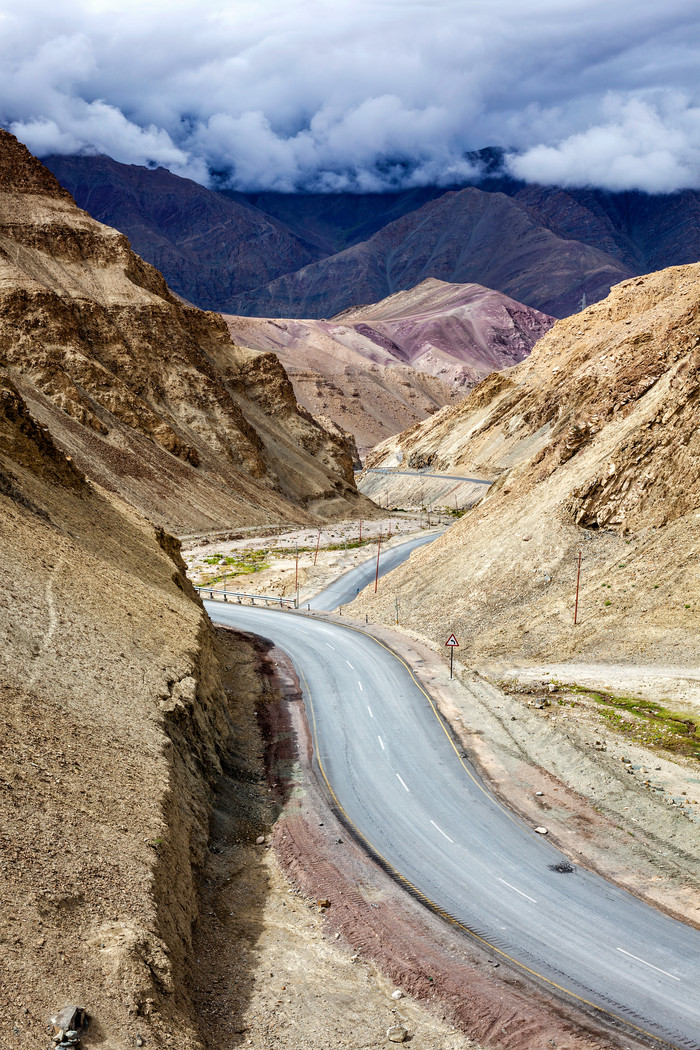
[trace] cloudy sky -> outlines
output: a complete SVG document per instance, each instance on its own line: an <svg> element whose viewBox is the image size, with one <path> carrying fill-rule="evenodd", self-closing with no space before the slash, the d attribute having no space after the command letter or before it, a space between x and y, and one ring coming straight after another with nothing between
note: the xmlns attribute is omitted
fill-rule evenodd
<svg viewBox="0 0 700 1050"><path fill-rule="evenodd" d="M207 184L213 177L237 189L362 190L468 181L473 171L464 153L492 144L508 149L510 170L526 180L658 192L700 186L700 6L696 0L227 0L0 0L0 120L37 154L102 152L126 163L158 164Z"/></svg>

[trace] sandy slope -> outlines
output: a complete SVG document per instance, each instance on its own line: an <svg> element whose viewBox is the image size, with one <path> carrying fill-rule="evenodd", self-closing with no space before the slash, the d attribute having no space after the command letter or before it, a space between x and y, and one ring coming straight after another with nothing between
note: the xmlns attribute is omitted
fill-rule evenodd
<svg viewBox="0 0 700 1050"><path fill-rule="evenodd" d="M554 320L499 293L475 284L459 285L428 278L412 289L367 306L352 308L330 320L296 320L224 316L235 342L277 354L291 378L298 400L315 415L329 418L354 435L361 450L423 419L442 406L456 403L464 392L489 373L514 364L526 357L536 340L550 327Z"/></svg>
<svg viewBox="0 0 700 1050"><path fill-rule="evenodd" d="M700 401L700 265L667 270L618 285L607 300L554 326L524 363L486 380L461 403L377 448L370 462L393 464L400 449L405 462L448 473L467 473L498 479L480 505L460 520L446 535L393 575L392 584L377 601L363 599L361 609L389 619L395 594L412 609L412 623L438 640L444 629L446 608L452 625L465 638L472 659L482 667L565 661L664 664L698 667L697 636L700 594L697 570L700 493L700 450L697 424ZM578 552L582 554L578 626L573 626Z"/></svg>

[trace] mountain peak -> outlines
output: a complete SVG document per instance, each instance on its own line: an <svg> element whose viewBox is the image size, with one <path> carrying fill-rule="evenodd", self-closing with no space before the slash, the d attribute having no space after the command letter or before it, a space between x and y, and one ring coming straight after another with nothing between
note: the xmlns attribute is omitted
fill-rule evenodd
<svg viewBox="0 0 700 1050"><path fill-rule="evenodd" d="M36 157L10 133L0 127L0 185L4 192L42 195L72 200L70 194L60 184L53 174L46 169Z"/></svg>

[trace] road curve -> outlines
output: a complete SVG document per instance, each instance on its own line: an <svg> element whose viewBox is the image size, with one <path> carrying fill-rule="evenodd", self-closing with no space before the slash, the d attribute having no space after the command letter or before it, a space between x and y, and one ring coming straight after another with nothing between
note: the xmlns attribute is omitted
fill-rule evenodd
<svg viewBox="0 0 700 1050"><path fill-rule="evenodd" d="M405 471L387 468L365 468L365 473L376 473L386 475L393 475L408 476L418 478L433 478L466 482L477 484L491 485L493 480L478 479L470 477L449 475L425 472L426 471Z"/></svg>
<svg viewBox="0 0 700 1050"><path fill-rule="evenodd" d="M658 911L592 873L576 867L569 873L554 870L567 859L494 798L459 752L433 704L401 659L383 644L356 629L294 613L205 602L212 619L269 638L290 655L302 684L321 774L345 818L385 864L434 906L454 919L474 937L562 996L624 1023L668 1046L692 1050L700 1048L700 933Z"/></svg>
<svg viewBox="0 0 700 1050"><path fill-rule="evenodd" d="M331 611L354 600L358 593L375 580L376 566L376 552L375 555L341 576L308 601L301 603L316 611ZM391 571L408 558L413 550L431 542L443 534L444 530L420 536L379 553L379 578Z"/></svg>

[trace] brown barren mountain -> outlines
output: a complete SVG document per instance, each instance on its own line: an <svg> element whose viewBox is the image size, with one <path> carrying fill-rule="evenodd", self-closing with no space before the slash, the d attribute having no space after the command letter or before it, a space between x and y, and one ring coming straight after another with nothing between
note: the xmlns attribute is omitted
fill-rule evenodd
<svg viewBox="0 0 700 1050"><path fill-rule="evenodd" d="M175 1031L182 1050L200 1046L190 1020L185 975L197 902L194 879L206 845L211 788L232 731L211 626L187 579L176 541L91 484L30 414L4 368L0 367L0 872L0 1004L3 1047L46 1047L48 1018L70 1002L86 1007L91 1017L90 1041L125 1050L142 1034L147 1045L167 1046Z"/></svg>
<svg viewBox="0 0 700 1050"><path fill-rule="evenodd" d="M324 429L297 405L288 379L275 356L233 347L222 319L181 304L169 291L161 275L132 252L125 237L81 212L51 174L8 133L0 132L0 354L32 412L88 476L117 492L150 518L176 531L291 520L310 521L317 514L343 516L364 501L355 491L349 445Z"/></svg>
<svg viewBox="0 0 700 1050"><path fill-rule="evenodd" d="M327 417L352 434L362 450L424 418L446 404L455 403L464 391L491 372L519 362L528 354L535 342L555 320L479 285L455 285L429 278L409 291L400 292L379 303L350 309L328 321L318 320L261 319L228 315L224 317L235 342L277 354L290 376L298 401L316 416Z"/></svg>
<svg viewBox="0 0 700 1050"><path fill-rule="evenodd" d="M245 202L234 201L191 180L176 176L162 167L154 169L120 163L108 157L52 156L43 161L73 197L92 217L124 233L135 251L164 274L172 290L204 309L221 310L237 294L314 261L325 254L271 216Z"/></svg>
<svg viewBox="0 0 700 1050"><path fill-rule="evenodd" d="M465 647L466 659L487 666L570 659L628 664L661 663L683 667L696 665L700 586L697 569L700 553L700 265L673 268L621 283L605 301L556 324L521 365L486 378L464 401L376 448L369 465L402 464L496 479L484 500L435 542L393 573L379 598L361 598L360 607L391 621L398 595L408 623L442 641L454 629ZM578 552L582 554L578 625L573 627Z"/></svg>

